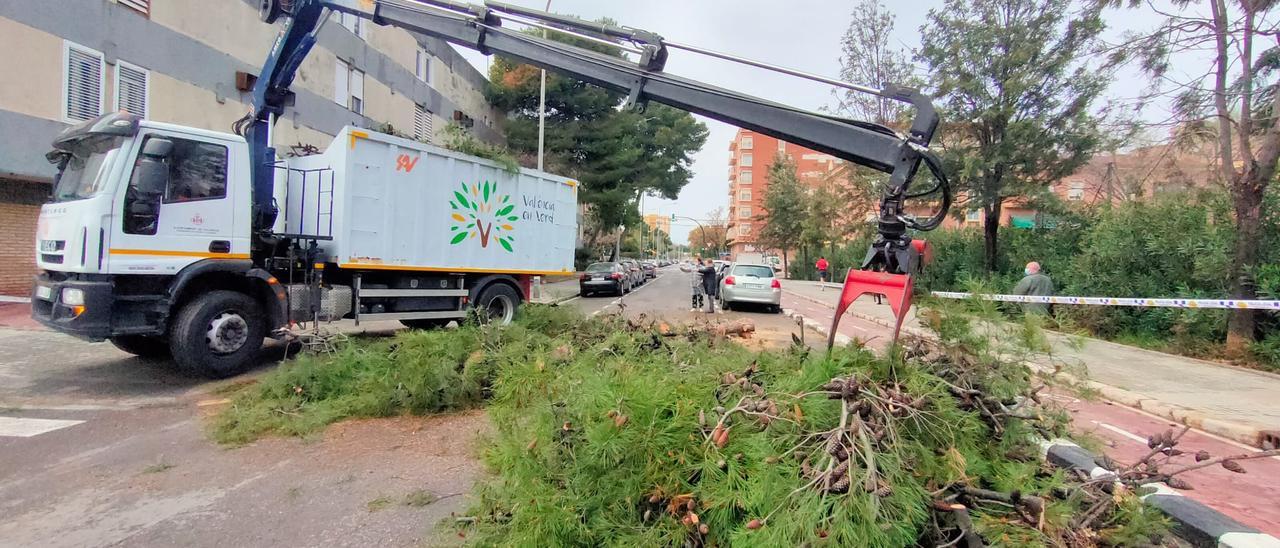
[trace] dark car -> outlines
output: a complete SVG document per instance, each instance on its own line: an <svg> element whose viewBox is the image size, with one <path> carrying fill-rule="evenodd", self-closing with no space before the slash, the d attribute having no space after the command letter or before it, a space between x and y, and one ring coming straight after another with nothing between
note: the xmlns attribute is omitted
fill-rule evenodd
<svg viewBox="0 0 1280 548"><path fill-rule="evenodd" d="M598 292L605 292L620 295L630 291L632 286L632 278L630 273L623 264L612 262L598 262L590 264L580 278L580 296L585 297Z"/></svg>

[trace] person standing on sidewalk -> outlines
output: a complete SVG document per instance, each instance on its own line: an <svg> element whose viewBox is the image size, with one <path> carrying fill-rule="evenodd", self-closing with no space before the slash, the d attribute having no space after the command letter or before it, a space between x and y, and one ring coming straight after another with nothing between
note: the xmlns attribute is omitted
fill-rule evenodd
<svg viewBox="0 0 1280 548"><path fill-rule="evenodd" d="M826 256L820 256L815 265L818 272L821 290L825 292L825 285L829 280L829 264L825 257Z"/></svg>
<svg viewBox="0 0 1280 548"><path fill-rule="evenodd" d="M718 281L718 274L712 259L706 259L702 267L696 271L702 276L702 289L705 294L705 312L711 314L715 313L715 305L716 285Z"/></svg>
<svg viewBox="0 0 1280 548"><path fill-rule="evenodd" d="M704 306L703 301L705 297L703 289L703 277L699 271L702 261L700 256L695 256L694 261L695 266L692 270L690 277L691 281L691 307L690 312L696 312Z"/></svg>
<svg viewBox="0 0 1280 548"><path fill-rule="evenodd" d="M1024 270L1024 278L1017 283L1013 290L1013 294L1017 295L1040 296L1052 296L1054 291L1053 283L1049 277L1041 273L1041 267L1038 262L1032 261L1027 264ZM1032 314L1049 315L1049 303L1023 303L1023 309L1025 314Z"/></svg>

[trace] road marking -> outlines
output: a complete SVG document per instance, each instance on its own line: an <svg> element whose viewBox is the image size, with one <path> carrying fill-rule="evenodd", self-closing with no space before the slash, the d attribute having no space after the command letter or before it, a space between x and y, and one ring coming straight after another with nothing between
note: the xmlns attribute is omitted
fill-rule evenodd
<svg viewBox="0 0 1280 548"><path fill-rule="evenodd" d="M80 420L39 419L31 418L4 417L0 416L0 437L31 437L56 430L76 425L85 422Z"/></svg>
<svg viewBox="0 0 1280 548"><path fill-rule="evenodd" d="M1147 439L1115 426L1105 423L1097 421L1091 421L1101 427L1116 433L1124 437L1141 444L1147 444Z"/></svg>

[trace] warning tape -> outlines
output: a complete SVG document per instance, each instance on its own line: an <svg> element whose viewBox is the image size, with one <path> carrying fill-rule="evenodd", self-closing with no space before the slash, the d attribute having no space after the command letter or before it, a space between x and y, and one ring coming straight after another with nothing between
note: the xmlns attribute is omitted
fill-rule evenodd
<svg viewBox="0 0 1280 548"><path fill-rule="evenodd" d="M933 291L932 295L940 298L957 299L978 298L988 300L1008 302L1078 305L1183 308L1280 310L1280 300L1190 299L1148 298L1079 297L1071 296L1040 296L985 294L974 295L964 292L955 292Z"/></svg>

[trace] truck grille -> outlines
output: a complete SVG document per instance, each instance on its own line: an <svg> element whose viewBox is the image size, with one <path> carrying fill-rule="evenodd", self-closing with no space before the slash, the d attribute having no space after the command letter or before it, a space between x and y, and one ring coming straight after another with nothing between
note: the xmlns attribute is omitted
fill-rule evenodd
<svg viewBox="0 0 1280 548"><path fill-rule="evenodd" d="M61 264L64 262L64 258L61 254L57 254L41 253L41 261L46 263L55 264Z"/></svg>

